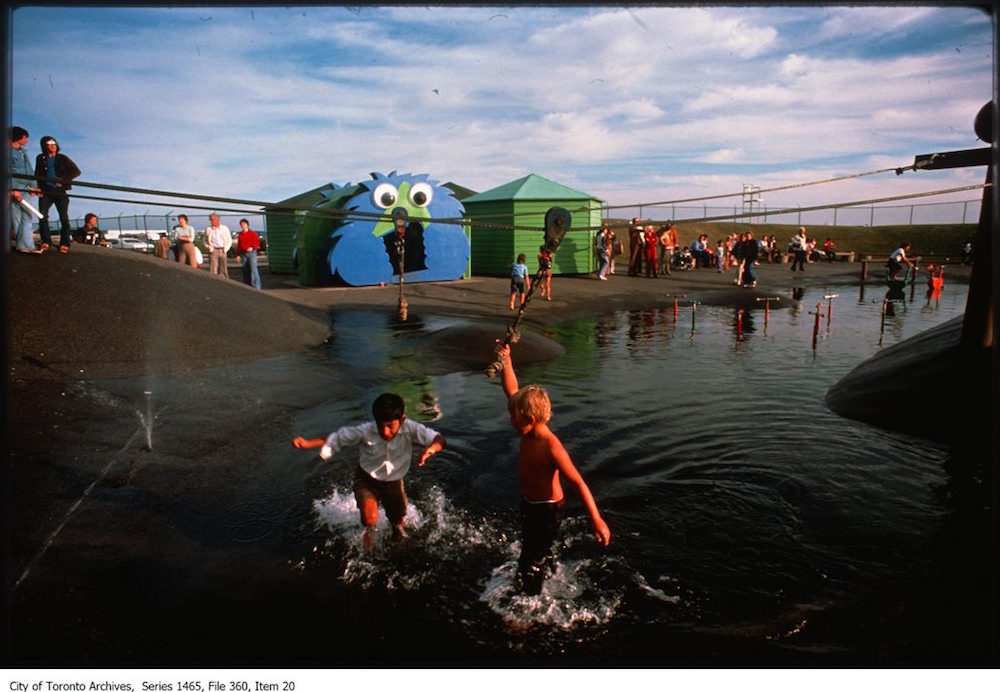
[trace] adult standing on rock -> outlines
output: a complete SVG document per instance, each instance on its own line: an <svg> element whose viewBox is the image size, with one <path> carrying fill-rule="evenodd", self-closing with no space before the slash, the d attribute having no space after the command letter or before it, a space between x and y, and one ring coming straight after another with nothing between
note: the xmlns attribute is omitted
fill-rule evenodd
<svg viewBox="0 0 1000 692"><path fill-rule="evenodd" d="M209 216L210 224L206 229L204 241L210 252L210 270L212 274L220 274L228 279L227 254L233 242L231 231L227 226L220 223L220 216L214 213Z"/></svg>
<svg viewBox="0 0 1000 692"><path fill-rule="evenodd" d="M40 140L41 152L36 158L35 175L41 191L39 210L42 216L38 227L42 243L41 250L47 250L51 243L51 233L48 218L48 214L52 206L56 207L60 220L60 240L59 251L64 254L69 252L72 233L68 216L69 200L67 192L72 187L71 181L80 175L81 171L69 157L61 153L58 142L52 136L45 136Z"/></svg>
<svg viewBox="0 0 1000 692"><path fill-rule="evenodd" d="M26 196L37 195L39 190L33 187L30 178L33 174L29 157L24 148L28 140L29 134L24 128L14 126L11 131L11 160L10 171L11 175L10 206L11 222L15 236L15 248L19 253L38 254L31 232L31 221L28 210L22 204L22 200L27 204ZM5 250L10 248L5 240Z"/></svg>
<svg viewBox="0 0 1000 692"><path fill-rule="evenodd" d="M262 287L258 266L258 254L260 247L260 238L258 233L250 228L248 219L240 219L241 230L237 237L238 260L243 262L243 283L251 286L259 291Z"/></svg>
<svg viewBox="0 0 1000 692"><path fill-rule="evenodd" d="M200 268L200 262L198 258L198 250L194 243L194 228L188 224L188 217L184 214L178 215L178 224L173 227L173 232L175 244L174 246L176 257L176 261L195 268Z"/></svg>

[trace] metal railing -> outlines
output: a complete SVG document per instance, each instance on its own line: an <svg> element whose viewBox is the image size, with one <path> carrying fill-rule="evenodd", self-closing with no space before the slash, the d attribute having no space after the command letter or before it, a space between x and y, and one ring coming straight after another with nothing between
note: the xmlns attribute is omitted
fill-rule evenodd
<svg viewBox="0 0 1000 692"><path fill-rule="evenodd" d="M148 233L156 234L172 229L177 223L178 215L184 213L188 218L188 223L198 232L202 232L209 224L209 213L190 213L183 211L171 211L165 214L99 216L98 227L105 232L112 231L116 236L123 231L136 232L139 236ZM259 232L266 232L264 216L260 214L220 214L220 223L229 227L234 234L238 232L240 219L247 218L251 228ZM69 220L73 229L84 227L84 216ZM58 233L59 225L58 218L50 218L50 227L54 233ZM37 232L37 222L32 226ZM54 211L50 216L55 217Z"/></svg>
<svg viewBox="0 0 1000 692"><path fill-rule="evenodd" d="M894 225L973 224L978 222L981 206L981 199L960 201L902 205L875 205L863 207L846 207L806 211L755 207L751 216L742 204L730 206L688 205L638 205L634 207L605 207L602 213L603 218L633 218L681 221L707 218L730 217L732 221L747 223L770 223L815 226L858 226L869 227ZM177 223L178 214L187 213L189 224L200 234L209 224L209 213L191 213L173 210L163 214L122 215L99 217L99 227L106 233L111 232L115 238L124 230L128 234L155 238L161 233L172 229ZM220 214L221 223L228 226L234 234L238 232L240 218L247 218L252 228L266 236L266 220L263 214ZM74 229L84 227L83 216L70 221ZM59 219L49 219L53 233L58 233Z"/></svg>

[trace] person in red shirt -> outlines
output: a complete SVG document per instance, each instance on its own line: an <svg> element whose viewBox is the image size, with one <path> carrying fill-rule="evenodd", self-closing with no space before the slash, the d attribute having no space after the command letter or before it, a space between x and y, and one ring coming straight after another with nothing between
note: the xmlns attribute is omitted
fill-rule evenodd
<svg viewBox="0 0 1000 692"><path fill-rule="evenodd" d="M656 278L658 274L657 257L657 252L659 243L659 239L653 225L647 225L645 229L644 246L646 266L646 278Z"/></svg>
<svg viewBox="0 0 1000 692"><path fill-rule="evenodd" d="M243 267L243 282L258 290L262 288L258 267L258 253L260 249L260 239L258 233L250 228L248 220L244 218L240 220L240 231L237 237L237 245L238 261L242 261Z"/></svg>
<svg viewBox="0 0 1000 692"><path fill-rule="evenodd" d="M829 237L827 237L823 244L823 250L828 262L832 263L836 256L836 250L834 241Z"/></svg>

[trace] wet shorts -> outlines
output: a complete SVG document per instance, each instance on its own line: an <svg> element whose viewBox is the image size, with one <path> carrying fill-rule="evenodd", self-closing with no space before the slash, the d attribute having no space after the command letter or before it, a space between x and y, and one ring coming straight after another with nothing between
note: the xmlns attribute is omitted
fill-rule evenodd
<svg viewBox="0 0 1000 692"><path fill-rule="evenodd" d="M540 593L542 584L552 568L552 549L563 514L564 501L552 502L532 502L522 499L521 510L522 533L521 538L522 548L519 560L519 575L522 589L525 593L534 595Z"/></svg>
<svg viewBox="0 0 1000 692"><path fill-rule="evenodd" d="M407 502L402 479L391 481L382 481L374 479L360 467L356 467L353 488L358 508L363 511L363 506L366 500L372 499L381 504L391 525L400 524L405 516L407 507Z"/></svg>

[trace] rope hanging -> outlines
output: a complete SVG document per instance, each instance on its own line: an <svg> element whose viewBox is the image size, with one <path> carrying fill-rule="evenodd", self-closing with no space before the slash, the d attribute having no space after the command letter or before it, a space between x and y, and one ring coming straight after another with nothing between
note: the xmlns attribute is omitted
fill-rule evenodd
<svg viewBox="0 0 1000 692"><path fill-rule="evenodd" d="M563 238L571 226L571 216L567 210L557 207L553 207L548 210L545 217L545 248L554 255ZM502 346L516 343L520 338L519 327L527 307L530 302L536 287L541 281L544 270L539 268L522 302L512 323L507 327L503 339L498 341L496 352L498 353ZM503 362L499 357L487 366L486 371L487 376L492 378L504 368Z"/></svg>

